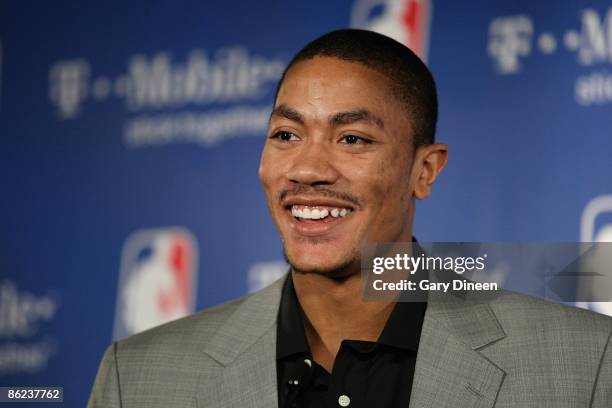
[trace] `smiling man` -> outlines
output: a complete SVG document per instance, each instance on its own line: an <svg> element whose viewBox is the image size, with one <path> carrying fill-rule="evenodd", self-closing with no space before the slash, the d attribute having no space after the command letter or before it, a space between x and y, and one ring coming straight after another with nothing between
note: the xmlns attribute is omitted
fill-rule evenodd
<svg viewBox="0 0 612 408"><path fill-rule="evenodd" d="M291 269L287 277L260 292L128 338L112 345L104 356L89 403L89 407L375 407L612 407L612 323L605 316L504 292L494 299L471 303L458 298L448 302L365 302L362 295L361 248L367 242L411 242L416 200L427 198L447 159L447 147L434 141L437 112L435 84L429 71L413 52L390 38L363 30L340 30L322 36L303 48L291 61L279 83L259 172L272 218L278 228Z"/></svg>
<svg viewBox="0 0 612 408"><path fill-rule="evenodd" d="M282 237L285 253L293 273L286 290L281 308L281 321L298 322L281 326L277 340L281 351L278 372L280 402L291 398L282 385L291 380L293 366L312 352L316 389L298 396L303 405L324 406L343 395L352 400L354 405L373 404L399 399L403 405L408 405L423 306L403 305L397 314L417 324L386 331L385 335L405 336L411 340L412 350L399 340L387 339L387 349L380 348L361 364L351 347L375 347L394 305L388 302L363 302L362 294L360 246L365 242L411 242L415 198L425 198L446 161L446 146L433 143L437 111L435 85L429 72L420 60L406 48L382 36L363 31L341 31L323 37L304 48L289 65L278 89L260 168L260 176L272 216ZM371 393L363 393L363 378L377 374ZM303 310L306 342L294 334L300 331ZM374 372L366 365L390 360ZM346 378L348 373L359 374L339 385L335 379ZM358 344L349 343L341 350L342 340L362 341ZM402 384L401 393L393 388L395 383ZM402 363L392 365L394 358Z"/></svg>

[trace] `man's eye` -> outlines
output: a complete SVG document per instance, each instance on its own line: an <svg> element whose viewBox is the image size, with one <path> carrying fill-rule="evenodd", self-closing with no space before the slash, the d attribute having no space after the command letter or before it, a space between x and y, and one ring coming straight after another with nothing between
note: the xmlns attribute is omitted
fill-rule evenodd
<svg viewBox="0 0 612 408"><path fill-rule="evenodd" d="M371 143L370 141L361 137L354 135L346 135L341 139L343 143L348 144L367 144Z"/></svg>
<svg viewBox="0 0 612 408"><path fill-rule="evenodd" d="M298 137L294 133L285 131L279 131L281 132L277 132L271 137L278 139L282 141L293 141L298 140Z"/></svg>

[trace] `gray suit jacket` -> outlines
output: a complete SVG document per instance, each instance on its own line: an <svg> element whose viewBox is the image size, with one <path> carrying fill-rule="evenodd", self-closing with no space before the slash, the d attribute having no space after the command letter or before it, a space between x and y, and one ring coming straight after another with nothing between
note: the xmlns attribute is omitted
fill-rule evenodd
<svg viewBox="0 0 612 408"><path fill-rule="evenodd" d="M430 301L426 312L417 359L410 408L552 407L612 407L612 319L586 311L509 293L504 293L492 300L477 302L455 300L451 302ZM223 408L277 407L276 361L275 357L276 321L282 286L282 280L257 293L161 326L112 344L104 354L88 404L90 408L164 408L177 407Z"/></svg>

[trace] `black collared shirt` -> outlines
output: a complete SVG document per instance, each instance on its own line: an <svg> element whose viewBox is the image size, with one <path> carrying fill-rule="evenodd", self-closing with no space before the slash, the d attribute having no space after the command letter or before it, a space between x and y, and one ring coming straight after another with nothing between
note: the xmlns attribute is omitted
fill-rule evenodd
<svg viewBox="0 0 612 408"><path fill-rule="evenodd" d="M420 336L427 303L398 302L391 313L378 340L374 342L347 339L342 342L331 373L313 361L306 338L303 322L303 313L295 292L290 274L284 286L279 312L277 331L277 366L279 407L347 407L351 408L368 407L408 407L410 398Z"/></svg>

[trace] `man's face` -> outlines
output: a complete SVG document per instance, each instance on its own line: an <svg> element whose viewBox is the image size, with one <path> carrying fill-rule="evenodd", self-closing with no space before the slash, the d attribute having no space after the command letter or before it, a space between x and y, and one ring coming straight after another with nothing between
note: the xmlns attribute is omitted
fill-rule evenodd
<svg viewBox="0 0 612 408"><path fill-rule="evenodd" d="M411 124L406 111L391 92L391 83L387 77L361 64L328 57L317 57L296 64L288 72L278 94L260 164L259 175L264 188L270 212L280 232L286 254L295 271L346 274L360 269L360 247L363 242L411 241L414 181L411 176L413 157Z"/></svg>

